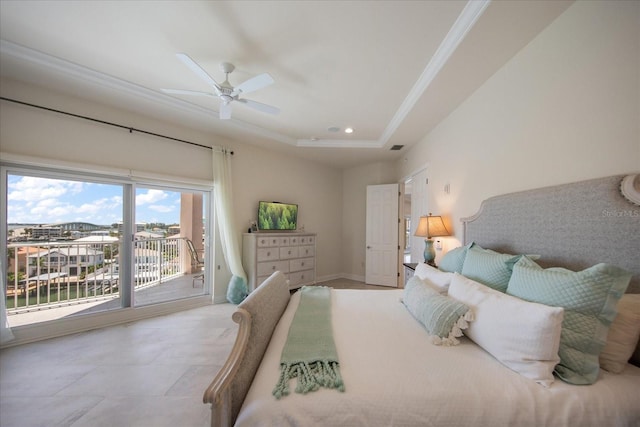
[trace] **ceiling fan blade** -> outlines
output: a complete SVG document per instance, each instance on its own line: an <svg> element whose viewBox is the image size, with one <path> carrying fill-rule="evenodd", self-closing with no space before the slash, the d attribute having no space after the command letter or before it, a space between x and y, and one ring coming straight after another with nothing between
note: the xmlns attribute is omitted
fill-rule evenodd
<svg viewBox="0 0 640 427"><path fill-rule="evenodd" d="M249 93L260 89L274 83L273 78L267 73L263 73L248 80L240 84L234 88L234 94L245 93Z"/></svg>
<svg viewBox="0 0 640 427"><path fill-rule="evenodd" d="M166 93L170 94L183 95L205 96L217 97L217 96L211 93L198 91L184 90L174 89L166 89L162 88L161 90Z"/></svg>
<svg viewBox="0 0 640 427"><path fill-rule="evenodd" d="M176 56L189 68L203 80L214 87L216 91L220 91L221 89L220 85L197 63L187 55L183 53L177 53Z"/></svg>
<svg viewBox="0 0 640 427"><path fill-rule="evenodd" d="M280 110L276 107L247 99L237 99L237 101L245 104L250 107L262 112L270 114L275 115L279 114Z"/></svg>
<svg viewBox="0 0 640 427"><path fill-rule="evenodd" d="M230 101L229 103L221 103L220 106L219 118L222 120L227 120L231 118L232 108Z"/></svg>

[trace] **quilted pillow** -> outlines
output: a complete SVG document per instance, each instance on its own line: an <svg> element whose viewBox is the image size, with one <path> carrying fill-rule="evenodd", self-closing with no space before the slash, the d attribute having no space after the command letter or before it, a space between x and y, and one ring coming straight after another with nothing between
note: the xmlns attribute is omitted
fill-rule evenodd
<svg viewBox="0 0 640 427"><path fill-rule="evenodd" d="M550 386L554 380L553 371L555 366L559 361L558 353L564 309L525 301L495 290L456 273L449 288L449 296L469 306L473 310L475 319L463 333L504 365L523 376L533 380L546 387Z"/></svg>
<svg viewBox="0 0 640 427"><path fill-rule="evenodd" d="M453 276L453 273L441 271L425 263L419 263L416 267L414 275L427 282L434 287L442 293L446 294L450 283Z"/></svg>
<svg viewBox="0 0 640 427"><path fill-rule="evenodd" d="M438 267L441 271L450 272L456 272L461 273L468 249L475 244L472 242L467 245L452 249L445 254L440 261Z"/></svg>
<svg viewBox="0 0 640 427"><path fill-rule="evenodd" d="M544 269L524 255L513 267L513 272L506 292L523 299L553 306L565 307L565 312L559 351L560 361L554 372L564 381L573 384L592 384L597 380L599 369L599 355L605 344L608 329L616 314L615 306L625 291L631 278L631 273L617 267L602 263L579 272L575 272L562 268L554 268Z"/></svg>
<svg viewBox="0 0 640 427"><path fill-rule="evenodd" d="M616 308L618 313L613 322L608 332L605 346L599 356L600 367L612 373L620 373L623 371L634 352L640 337L640 294L625 294L619 301Z"/></svg>
<svg viewBox="0 0 640 427"><path fill-rule="evenodd" d="M466 277L502 292L506 291L511 275L511 264L506 263L515 263L522 255L513 255L500 253L475 245L468 250L461 273Z"/></svg>
<svg viewBox="0 0 640 427"><path fill-rule="evenodd" d="M432 343L446 346L459 344L457 337L462 336L462 330L468 327L468 322L474 319L467 305L442 295L436 290L424 282L417 276L413 276L406 284L403 294L403 303L411 314L421 323L432 338Z"/></svg>

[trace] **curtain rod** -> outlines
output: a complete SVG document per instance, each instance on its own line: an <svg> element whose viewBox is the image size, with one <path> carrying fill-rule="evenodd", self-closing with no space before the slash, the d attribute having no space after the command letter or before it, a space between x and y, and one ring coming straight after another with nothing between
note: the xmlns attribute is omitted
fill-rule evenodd
<svg viewBox="0 0 640 427"><path fill-rule="evenodd" d="M119 128L128 130L131 133L136 132L170 140L212 150L216 149L229 154L233 155L234 151L227 151L226 149L219 147L212 147L177 138L172 137L144 130L136 128L94 118L77 114L67 112L51 108L33 104L5 97L0 97L1 100L15 103L31 107L61 114L73 117L108 125Z"/></svg>

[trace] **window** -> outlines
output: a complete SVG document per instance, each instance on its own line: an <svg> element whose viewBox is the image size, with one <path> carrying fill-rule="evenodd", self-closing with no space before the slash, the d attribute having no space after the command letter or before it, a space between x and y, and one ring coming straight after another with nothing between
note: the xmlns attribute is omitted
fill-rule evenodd
<svg viewBox="0 0 640 427"><path fill-rule="evenodd" d="M132 307L148 306L159 303L206 295L212 291L205 284L209 275L207 258L210 193L208 189L161 185L124 178L7 166L2 168L3 198L6 202L6 211L2 213L3 246L2 255L7 258L5 300L10 327L65 317ZM188 249L187 239L194 243L204 264L195 265Z"/></svg>

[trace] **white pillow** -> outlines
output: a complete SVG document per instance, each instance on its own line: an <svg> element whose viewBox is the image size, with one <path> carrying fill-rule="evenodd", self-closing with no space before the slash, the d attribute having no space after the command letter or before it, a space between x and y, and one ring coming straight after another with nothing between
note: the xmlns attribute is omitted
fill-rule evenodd
<svg viewBox="0 0 640 427"><path fill-rule="evenodd" d="M624 294L617 304L616 309L618 313L610 327L608 333L605 346L599 356L599 362L601 367L606 370L613 373L620 373L624 370L636 347L640 336L640 294Z"/></svg>
<svg viewBox="0 0 640 427"><path fill-rule="evenodd" d="M449 296L467 305L474 313L475 319L463 333L506 366L525 377L532 379L545 387L549 387L554 380L553 371L555 366L560 360L558 354L564 309L525 301L518 298L495 290L455 273L449 288Z"/></svg>
<svg viewBox="0 0 640 427"><path fill-rule="evenodd" d="M416 266L414 275L418 276L421 279L429 284L433 285L441 293L446 293L449 287L451 280L454 274L450 272L444 272L437 269L425 263L418 263L418 265Z"/></svg>

